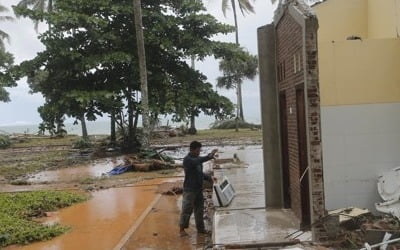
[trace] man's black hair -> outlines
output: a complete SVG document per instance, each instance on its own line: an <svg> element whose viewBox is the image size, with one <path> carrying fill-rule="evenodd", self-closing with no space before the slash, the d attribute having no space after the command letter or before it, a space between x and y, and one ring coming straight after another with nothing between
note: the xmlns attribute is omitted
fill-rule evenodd
<svg viewBox="0 0 400 250"><path fill-rule="evenodd" d="M194 150L195 149L203 147L202 146L202 144L200 142L196 141L192 141L190 144L190 150Z"/></svg>

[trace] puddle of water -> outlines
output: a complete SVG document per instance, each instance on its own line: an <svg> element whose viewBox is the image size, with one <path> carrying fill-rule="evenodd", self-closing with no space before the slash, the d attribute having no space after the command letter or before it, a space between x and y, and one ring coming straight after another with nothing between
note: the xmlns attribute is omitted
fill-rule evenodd
<svg viewBox="0 0 400 250"><path fill-rule="evenodd" d="M87 178L95 177L99 177L113 169L116 166L124 162L122 158L105 158L107 159L98 160L91 163L79 166L67 168L63 168L55 170L44 171L36 174L29 178L28 182L34 183L49 182L67 182L74 181Z"/></svg>

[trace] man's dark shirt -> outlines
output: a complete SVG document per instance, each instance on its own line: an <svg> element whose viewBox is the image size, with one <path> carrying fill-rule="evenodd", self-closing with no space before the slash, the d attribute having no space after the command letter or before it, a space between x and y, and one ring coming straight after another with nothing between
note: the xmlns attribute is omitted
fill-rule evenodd
<svg viewBox="0 0 400 250"><path fill-rule="evenodd" d="M211 180L211 177L203 173L203 167L202 163L212 159L214 158L210 154L206 156L202 157L196 157L192 155L190 153L184 158L183 163L185 176L184 180L183 191L188 192L194 192L201 191L203 186L203 180Z"/></svg>

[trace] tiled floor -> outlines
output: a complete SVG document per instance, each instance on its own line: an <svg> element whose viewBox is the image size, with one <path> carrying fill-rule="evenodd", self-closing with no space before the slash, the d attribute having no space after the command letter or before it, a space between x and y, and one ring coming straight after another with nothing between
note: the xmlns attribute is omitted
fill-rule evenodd
<svg viewBox="0 0 400 250"><path fill-rule="evenodd" d="M214 245L219 245L267 242L282 242L292 240L285 237L299 229L299 222L291 210L281 209L265 209L264 184L264 180L262 158L262 150L261 146L252 146L245 149L246 150L231 148L221 149L220 158L229 158L235 153L244 164L237 165L227 164L222 164L220 169L213 170L215 175L220 181L226 176L234 188L237 194L229 206L222 208L216 208L214 218L213 241Z"/></svg>

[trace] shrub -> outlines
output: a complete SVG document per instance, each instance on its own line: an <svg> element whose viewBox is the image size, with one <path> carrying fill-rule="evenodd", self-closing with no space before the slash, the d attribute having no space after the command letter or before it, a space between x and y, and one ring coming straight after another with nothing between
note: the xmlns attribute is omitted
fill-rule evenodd
<svg viewBox="0 0 400 250"><path fill-rule="evenodd" d="M82 149L91 148L93 146L89 139L79 138L81 139L79 139L73 143L73 148L78 149Z"/></svg>
<svg viewBox="0 0 400 250"><path fill-rule="evenodd" d="M217 121L211 124L211 129L235 129L236 127L236 120L234 119L230 119L232 120L227 120ZM242 128L253 129L260 129L261 127L262 126L258 125L239 120L239 128L244 129Z"/></svg>
<svg viewBox="0 0 400 250"><path fill-rule="evenodd" d="M11 144L11 142L9 136L5 135L0 135L0 148L3 149L8 148Z"/></svg>

